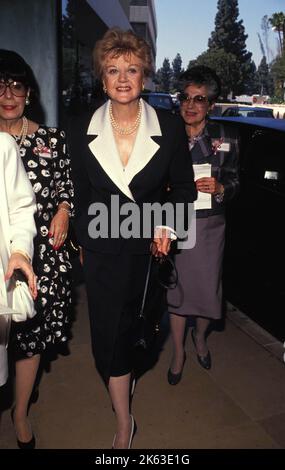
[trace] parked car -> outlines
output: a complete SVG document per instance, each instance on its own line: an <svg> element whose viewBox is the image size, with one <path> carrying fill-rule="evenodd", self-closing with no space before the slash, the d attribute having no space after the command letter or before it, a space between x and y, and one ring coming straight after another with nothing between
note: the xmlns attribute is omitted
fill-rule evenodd
<svg viewBox="0 0 285 470"><path fill-rule="evenodd" d="M256 117L270 118L274 118L273 109L269 108L256 107L236 106L231 106L226 109L222 114L223 117L251 117L258 118Z"/></svg>
<svg viewBox="0 0 285 470"><path fill-rule="evenodd" d="M155 108L161 109L165 109L171 111L172 113L176 113L179 107L174 103L172 98L170 94L166 93L158 92L151 92L147 93L142 93L141 96L142 98Z"/></svg>
<svg viewBox="0 0 285 470"><path fill-rule="evenodd" d="M280 340L285 341L285 318L284 314L285 296L285 283L283 274L285 262L285 230L283 221L285 209L285 121L271 118L222 118L213 118L213 120L227 122L238 127L240 135L240 193L227 208L227 232L225 252L224 275L224 292L227 299L256 322Z"/></svg>

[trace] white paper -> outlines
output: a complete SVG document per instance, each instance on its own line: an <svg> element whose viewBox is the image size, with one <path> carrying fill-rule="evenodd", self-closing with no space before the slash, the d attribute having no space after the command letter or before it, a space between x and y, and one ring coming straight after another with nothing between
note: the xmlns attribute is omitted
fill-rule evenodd
<svg viewBox="0 0 285 470"><path fill-rule="evenodd" d="M230 150L230 143L223 142L218 148L217 151L229 152Z"/></svg>
<svg viewBox="0 0 285 470"><path fill-rule="evenodd" d="M211 194L198 191L198 195L197 199L194 203L194 208L195 210L204 209L211 209L212 207L212 203L211 205L212 199ZM194 179L195 181L203 177L211 177L211 164L205 163L207 164L193 164L194 175Z"/></svg>

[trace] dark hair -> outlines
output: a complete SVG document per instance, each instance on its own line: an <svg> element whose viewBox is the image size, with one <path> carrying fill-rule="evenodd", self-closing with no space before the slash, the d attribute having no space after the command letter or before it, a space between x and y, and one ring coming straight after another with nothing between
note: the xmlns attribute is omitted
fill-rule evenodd
<svg viewBox="0 0 285 470"><path fill-rule="evenodd" d="M26 117L39 122L44 122L45 118L45 114L40 101L40 92L38 84L31 68L19 54L14 51L8 50L0 49L0 80L6 81L10 79L14 81L18 81L24 84L28 88L30 89L30 93L31 105L27 107L25 113Z"/></svg>
<svg viewBox="0 0 285 470"><path fill-rule="evenodd" d="M214 102L219 96L221 92L221 82L218 76L214 70L209 67L202 65L198 65L192 67L181 74L180 79L181 83L181 87L184 89L191 84L194 84L200 86L206 86L208 91L208 98L210 102Z"/></svg>
<svg viewBox="0 0 285 470"><path fill-rule="evenodd" d="M36 87L35 79L32 71L30 67L21 56L17 53L13 51L8 50L0 49L0 79L5 81L9 79L23 83L27 88L30 88L35 91Z"/></svg>

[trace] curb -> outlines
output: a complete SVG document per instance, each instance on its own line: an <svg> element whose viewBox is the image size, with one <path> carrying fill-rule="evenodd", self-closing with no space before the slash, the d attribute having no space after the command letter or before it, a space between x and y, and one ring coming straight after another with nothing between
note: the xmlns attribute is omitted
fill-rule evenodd
<svg viewBox="0 0 285 470"><path fill-rule="evenodd" d="M273 336L252 320L245 314L239 310L233 305L227 301L227 318L239 328L249 336L257 343L269 352L284 364L285 360L285 341L284 344Z"/></svg>

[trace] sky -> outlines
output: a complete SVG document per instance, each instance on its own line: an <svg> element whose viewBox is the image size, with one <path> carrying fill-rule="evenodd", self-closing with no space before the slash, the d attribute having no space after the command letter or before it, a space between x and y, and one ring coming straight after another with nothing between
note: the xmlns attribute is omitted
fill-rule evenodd
<svg viewBox="0 0 285 470"><path fill-rule="evenodd" d="M208 40L215 26L215 18L217 11L217 0L154 0L155 2L158 30L156 67L160 68L165 57L169 58L170 64L178 52L182 59L182 67L187 68L189 61L195 59L198 55L207 50L208 44ZM245 28L245 32L248 36L246 43L247 50L253 54L252 58L258 68L262 57L257 32L262 36L261 21L264 15L270 16L276 12L285 11L285 0L239 0L239 16L238 20L243 20L243 24ZM277 34L270 30L269 35L269 45L275 57L277 50Z"/></svg>

